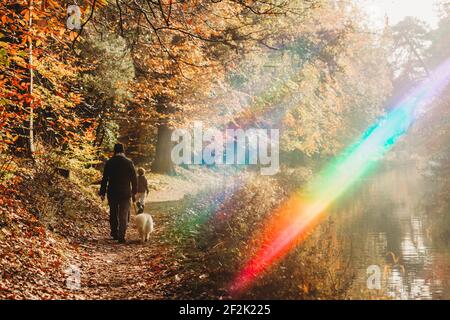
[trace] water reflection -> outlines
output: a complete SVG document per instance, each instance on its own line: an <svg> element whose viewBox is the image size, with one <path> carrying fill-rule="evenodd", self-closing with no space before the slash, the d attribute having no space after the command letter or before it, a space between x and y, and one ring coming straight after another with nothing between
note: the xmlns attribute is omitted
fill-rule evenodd
<svg viewBox="0 0 450 320"><path fill-rule="evenodd" d="M433 242L431 233L430 214L425 208L429 208L426 201L431 201L429 195L430 190L434 186L430 178L423 178L413 166L382 169L368 180L364 181L333 209L333 214L343 236L344 241L351 241L352 247L351 257L357 271L356 279L353 291L356 297L361 297L363 292L366 296L376 298L383 297L395 299L450 299L450 250L447 246ZM371 265L380 266L382 290L367 290L367 268Z"/></svg>

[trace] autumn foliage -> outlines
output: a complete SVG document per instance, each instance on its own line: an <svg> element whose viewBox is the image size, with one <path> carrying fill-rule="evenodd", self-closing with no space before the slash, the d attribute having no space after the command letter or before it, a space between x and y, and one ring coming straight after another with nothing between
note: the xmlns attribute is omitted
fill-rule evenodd
<svg viewBox="0 0 450 320"><path fill-rule="evenodd" d="M420 21L407 19L393 28L387 24L377 32L373 32L361 7L350 1L306 0L279 1L271 0L179 0L78 0L81 16L80 29L70 30L67 25L69 1L43 0L0 0L0 267L0 298L71 298L60 281L62 267L72 258L79 259L78 246L84 242L98 240L105 232L106 211L96 196L103 162L117 141L127 145L127 154L136 163L163 175L180 173L170 159L172 129L190 127L195 120L216 128L279 128L282 172L272 180L251 179L226 195L228 201L217 200L225 194L210 192L188 199L182 205L183 214L172 213L176 224L167 223L169 241L160 240L165 250L179 253L175 247L181 240L194 242L193 249L211 270L221 286L243 261L243 253L235 248L251 244L251 228L258 228L274 207L291 192L305 184L315 170L353 141L374 121L385 112L388 102L425 77L427 72L450 54L448 44L449 20L446 8L438 28L432 32ZM350 277L340 272L345 269L330 219L304 247L295 251L282 265L284 271L262 279L247 297L266 298L265 291L274 289L273 283L293 275L295 279L285 292L285 298L316 298L345 297ZM414 129L414 139L405 143L446 162L449 154L449 90ZM230 218L229 224L201 225L197 223L175 235L178 225L213 209ZM202 298L207 288L184 280L178 282ZM306 267L300 271L294 267L300 260L320 264L318 272ZM154 265L164 278L182 267ZM323 249L335 252L331 260L317 258L316 252ZM28 292L18 294L20 285L31 282L35 285ZM448 180L444 180L438 193L448 195ZM126 247L124 254L132 256L134 251ZM330 270L337 271L336 276L329 276ZM320 277L327 279L321 287ZM142 248L143 254L154 253ZM34 275L42 275L41 282Z"/></svg>

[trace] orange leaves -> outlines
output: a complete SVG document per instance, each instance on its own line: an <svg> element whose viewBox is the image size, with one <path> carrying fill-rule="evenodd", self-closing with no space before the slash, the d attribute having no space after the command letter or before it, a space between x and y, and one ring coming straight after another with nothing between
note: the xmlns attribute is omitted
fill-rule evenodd
<svg viewBox="0 0 450 320"><path fill-rule="evenodd" d="M55 141L57 137L66 136L66 130L76 131L78 127L77 121L72 121L76 116L73 107L81 101L79 94L73 94L71 87L66 83L73 83L77 75L76 60L69 48L72 35L67 36L64 22L66 15L65 6L59 1L48 0L36 2L30 13L27 1L21 1L13 10L0 1L0 22L7 27L2 29L0 36L0 64L2 71L0 78L0 122L3 126L0 138L0 151L12 146L19 148L15 144L18 140L18 133L29 121L30 108L34 108L36 124L36 135L41 130L53 130ZM39 76L39 81L35 81L33 95L29 95L30 85L30 69L36 70L35 75ZM70 120L58 122L46 122L47 115L51 115L55 119L59 115ZM30 67L30 44L34 45L32 49L33 65ZM32 13L32 26L31 31L28 24Z"/></svg>
<svg viewBox="0 0 450 320"><path fill-rule="evenodd" d="M20 12L20 13L25 21L28 21L30 18L30 9L28 8L25 9Z"/></svg>
<svg viewBox="0 0 450 320"><path fill-rule="evenodd" d="M59 2L55 0L48 0L44 1L46 2L46 7L56 8L60 8L61 6Z"/></svg>
<svg viewBox="0 0 450 320"><path fill-rule="evenodd" d="M70 31L69 36L70 41L73 41L77 38L78 34L76 31Z"/></svg>
<svg viewBox="0 0 450 320"><path fill-rule="evenodd" d="M98 0L96 5L100 7L106 6L108 4L109 0Z"/></svg>
<svg viewBox="0 0 450 320"><path fill-rule="evenodd" d="M187 1L184 1L183 4L183 12L186 13L188 12L188 7L189 5Z"/></svg>
<svg viewBox="0 0 450 320"><path fill-rule="evenodd" d="M3 25L6 25L7 24L9 19L8 19L7 15L3 15L0 19Z"/></svg>

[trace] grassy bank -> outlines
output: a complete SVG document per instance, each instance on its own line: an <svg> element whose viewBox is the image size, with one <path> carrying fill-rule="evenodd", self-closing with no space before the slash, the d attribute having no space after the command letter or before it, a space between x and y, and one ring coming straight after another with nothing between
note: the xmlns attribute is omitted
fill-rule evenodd
<svg viewBox="0 0 450 320"><path fill-rule="evenodd" d="M184 298L230 298L228 290L233 279L243 265L261 244L255 236L263 227L268 217L272 215L275 208L286 199L293 185L305 183L308 178L303 169L299 171L273 178L250 175L237 177L226 187L209 190L195 196L186 197L180 205L169 209L167 213L173 217L170 232L170 240L176 247L186 269L190 271L179 277L179 287L183 289ZM251 289L243 294L242 298L273 299L333 299L346 298L353 279L353 275L348 258L343 255L344 249L337 238L333 221L329 219L311 233L306 241L292 251L281 263L270 268L267 273L257 280Z"/></svg>

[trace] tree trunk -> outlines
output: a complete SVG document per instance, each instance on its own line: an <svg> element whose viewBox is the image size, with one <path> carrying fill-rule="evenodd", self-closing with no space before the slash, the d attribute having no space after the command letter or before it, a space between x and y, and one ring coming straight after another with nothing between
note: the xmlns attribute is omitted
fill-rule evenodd
<svg viewBox="0 0 450 320"><path fill-rule="evenodd" d="M32 159L35 151L34 138L34 119L33 100L33 96L32 98L34 87L33 89L34 83L33 58L33 54L32 31L32 24L33 4L33 0L29 0L29 30L30 34L29 39L29 66L30 82L29 91L30 95L29 110L30 114L29 115L29 152Z"/></svg>
<svg viewBox="0 0 450 320"><path fill-rule="evenodd" d="M157 141L156 148L156 153L155 158L152 164L152 171L156 173L165 174L170 174L174 172L174 168L173 163L171 157L171 151L172 147L171 136L172 130L165 124L160 124L158 127Z"/></svg>

